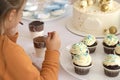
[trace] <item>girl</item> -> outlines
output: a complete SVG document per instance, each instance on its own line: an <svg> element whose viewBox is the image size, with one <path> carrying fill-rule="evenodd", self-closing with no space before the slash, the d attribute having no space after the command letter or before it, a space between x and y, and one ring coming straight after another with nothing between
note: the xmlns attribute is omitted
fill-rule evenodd
<svg viewBox="0 0 120 80"><path fill-rule="evenodd" d="M47 48L44 62L43 63L42 68L43 69L39 70L33 65L31 60L30 59L26 54L24 50L18 45L17 46L16 42L18 35L17 25L20 21L22 16L22 12L25 4L26 2L26 0L0 0L0 80L56 80L58 79L59 61L59 56L60 40L58 34L55 32L49 32L46 41L46 48Z"/></svg>

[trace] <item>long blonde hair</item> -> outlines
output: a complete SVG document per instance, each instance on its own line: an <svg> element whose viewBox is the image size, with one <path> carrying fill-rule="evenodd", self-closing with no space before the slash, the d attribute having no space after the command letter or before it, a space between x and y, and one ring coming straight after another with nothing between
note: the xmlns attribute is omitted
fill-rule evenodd
<svg viewBox="0 0 120 80"><path fill-rule="evenodd" d="M18 12L24 4L26 1L27 0L1 0L0 3L0 34L1 36L4 32L4 23L7 17L10 13L11 10L16 9L17 11Z"/></svg>

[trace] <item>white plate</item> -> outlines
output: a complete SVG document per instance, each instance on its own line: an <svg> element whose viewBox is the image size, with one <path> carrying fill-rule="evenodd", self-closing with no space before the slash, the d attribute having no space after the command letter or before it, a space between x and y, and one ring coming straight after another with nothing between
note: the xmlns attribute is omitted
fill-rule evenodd
<svg viewBox="0 0 120 80"><path fill-rule="evenodd" d="M91 68L89 73L86 75L79 75L74 72L74 67L72 63L71 54L70 55L69 50L71 45L68 45L66 48L62 49L60 59L61 66L65 69L64 70L74 77L79 79L82 80L120 80L120 74L116 77L107 77L104 73L104 72L103 68L102 63L106 55L103 50L102 42L100 40L97 47L97 48L95 52L96 53L90 54L92 58L93 64L92 68Z"/></svg>
<svg viewBox="0 0 120 80"><path fill-rule="evenodd" d="M50 21L54 20L67 16L68 12L69 14L70 8L66 8L64 13L58 16L54 16L50 15L50 17L45 19L37 19L33 17L35 16L26 16L28 17L24 16L23 15L23 19L28 20L35 20L46 21ZM32 12L32 14L33 14L33 13Z"/></svg>
<svg viewBox="0 0 120 80"><path fill-rule="evenodd" d="M72 16L69 20L68 18L68 21L66 25L67 30L74 34L79 36L84 37L89 34L87 34L87 33L79 31L79 30L75 28L72 24ZM104 35L95 35L95 37L99 39L104 38ZM119 31L116 35L118 36L119 34L120 36L120 27L118 31Z"/></svg>
<svg viewBox="0 0 120 80"><path fill-rule="evenodd" d="M24 17L23 15L23 19L28 20L33 20L31 21L35 20L46 21L50 21L55 20L61 18L65 16L65 13L59 16L50 16L50 18L42 19L37 19L32 16L28 17Z"/></svg>

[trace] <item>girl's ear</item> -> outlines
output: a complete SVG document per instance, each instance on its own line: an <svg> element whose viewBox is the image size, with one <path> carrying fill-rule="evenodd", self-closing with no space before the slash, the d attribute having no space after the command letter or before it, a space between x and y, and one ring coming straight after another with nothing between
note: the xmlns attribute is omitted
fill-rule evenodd
<svg viewBox="0 0 120 80"><path fill-rule="evenodd" d="M15 19L16 15L16 10L14 8L12 11L11 9L10 15L9 13L8 19L10 22Z"/></svg>

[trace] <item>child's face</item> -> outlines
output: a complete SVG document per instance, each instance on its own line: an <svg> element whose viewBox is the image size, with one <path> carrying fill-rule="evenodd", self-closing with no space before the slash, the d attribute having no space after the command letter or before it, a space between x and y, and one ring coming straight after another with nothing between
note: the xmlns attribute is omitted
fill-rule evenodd
<svg viewBox="0 0 120 80"><path fill-rule="evenodd" d="M22 18L24 6L16 13L15 24L14 26L17 26L19 23L19 21L20 23Z"/></svg>
<svg viewBox="0 0 120 80"><path fill-rule="evenodd" d="M23 6L17 13L17 10L13 9L15 10L12 10L10 14L7 22L5 28L6 30L10 30L14 28L16 28L19 23L20 22L21 22L22 15L24 7L24 4Z"/></svg>

